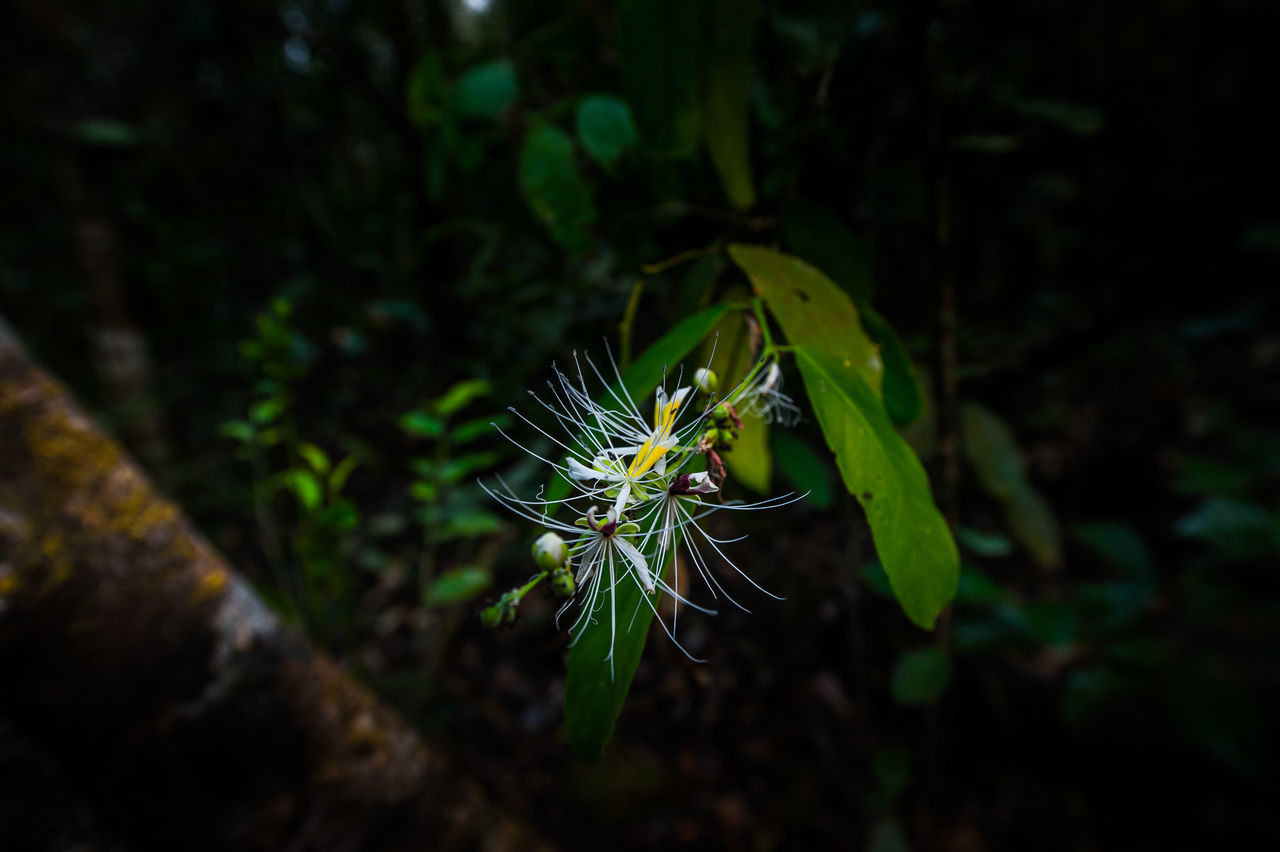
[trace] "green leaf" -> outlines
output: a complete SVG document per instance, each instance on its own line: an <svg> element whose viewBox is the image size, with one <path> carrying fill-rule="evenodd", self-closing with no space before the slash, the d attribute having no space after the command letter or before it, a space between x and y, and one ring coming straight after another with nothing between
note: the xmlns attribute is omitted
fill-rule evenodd
<svg viewBox="0 0 1280 852"><path fill-rule="evenodd" d="M1024 99L1011 102L1014 110L1025 116L1041 119L1076 134L1085 136L1094 135L1101 131L1104 124L1102 114L1097 108L1048 99Z"/></svg>
<svg viewBox="0 0 1280 852"><path fill-rule="evenodd" d="M555 126L541 125L530 130L525 139L520 156L520 181L526 200L536 216L549 230L554 240L571 252L584 252L591 242L590 228L596 217L591 189L580 173L574 158L573 143L569 136Z"/></svg>
<svg viewBox="0 0 1280 852"><path fill-rule="evenodd" d="M510 424L511 420L510 416L503 411L490 417L480 417L460 424L452 429L450 435L452 441L456 444L462 444L483 437L492 437L497 435L497 428L504 428Z"/></svg>
<svg viewBox="0 0 1280 852"><path fill-rule="evenodd" d="M892 677L891 692L895 702L910 706L924 706L936 702L944 692L950 680L951 668L949 661L937 648L930 646L905 653L898 660Z"/></svg>
<svg viewBox="0 0 1280 852"><path fill-rule="evenodd" d="M271 397L252 406L249 412L250 420L259 425L267 425L278 419L283 413L286 407L286 400L282 397Z"/></svg>
<svg viewBox="0 0 1280 852"><path fill-rule="evenodd" d="M224 436L245 443L252 443L256 435L256 432L252 424L244 421L226 421L219 425L219 432Z"/></svg>
<svg viewBox="0 0 1280 852"><path fill-rule="evenodd" d="M322 476L327 473L330 467L330 462L323 450L313 444L307 443L301 443L298 447L299 454L311 467L316 473Z"/></svg>
<svg viewBox="0 0 1280 852"><path fill-rule="evenodd" d="M508 60L498 60L475 67L467 71L455 84L452 101L455 109L461 117L470 118L496 120L515 102L519 95L519 88L514 67Z"/></svg>
<svg viewBox="0 0 1280 852"><path fill-rule="evenodd" d="M491 385L487 380L471 379L461 381L455 384L439 398L432 403L432 408L442 417L449 417L462 409L475 399L487 395L491 392Z"/></svg>
<svg viewBox="0 0 1280 852"><path fill-rule="evenodd" d="M420 410L415 410L402 415L398 422L401 429L408 434L416 437L439 438L444 434L445 428L443 421L436 417Z"/></svg>
<svg viewBox="0 0 1280 852"><path fill-rule="evenodd" d="M712 0L704 7L710 18L710 39L708 54L704 129L708 150L730 203L735 209L746 210L753 206L756 200L751 168L748 123L752 76L752 49L755 24L758 14L758 3L753 0Z"/></svg>
<svg viewBox="0 0 1280 852"><path fill-rule="evenodd" d="M311 473L301 468L294 468L283 472L282 477L283 484L294 494L302 508L309 512L314 511L322 503L323 493L321 482Z"/></svg>
<svg viewBox="0 0 1280 852"><path fill-rule="evenodd" d="M1037 565L1043 568L1053 568L1061 564L1063 547L1061 530L1051 507L1026 477L1025 463L1011 430L1005 422L991 411L977 404L968 404L962 412L962 431L969 458L985 490L1003 504L1009 529L1024 547Z"/></svg>
<svg viewBox="0 0 1280 852"><path fill-rule="evenodd" d="M480 509L474 509L458 513L450 513L434 537L438 541L446 541L462 538L475 538L495 534L501 529L502 521L493 513Z"/></svg>
<svg viewBox="0 0 1280 852"><path fill-rule="evenodd" d="M660 594L655 592L646 603L644 593L637 583L624 579L616 583L604 578L613 588L612 607L597 614L596 620L585 624L568 654L564 703L566 732L571 749L581 759L589 763L599 762L624 703L637 667ZM616 616L616 636L610 630ZM613 659L609 660L611 642Z"/></svg>
<svg viewBox="0 0 1280 852"><path fill-rule="evenodd" d="M806 346L797 346L796 355L801 375L826 441L833 452L846 487L862 505L871 528L874 543L895 594L910 620L923 628L932 629L937 615L954 597L958 582L959 554L949 529L933 500L927 476L918 459L894 429L882 405L854 367L838 357Z"/></svg>
<svg viewBox="0 0 1280 852"><path fill-rule="evenodd" d="M425 130L440 119L441 107L447 91L439 54L433 50L423 55L408 78L406 85L405 108L410 121L421 130Z"/></svg>
<svg viewBox="0 0 1280 852"><path fill-rule="evenodd" d="M1013 551L1013 545L1009 538L1002 534L960 525L955 532L958 542L976 555L987 557L1004 557L1010 555Z"/></svg>
<svg viewBox="0 0 1280 852"><path fill-rule="evenodd" d="M821 352L855 368L864 382L876 395L880 395L883 378L883 364L878 349L863 330L858 311L851 299L822 272L800 259L763 247L735 244L729 247L730 257L748 276L757 293L762 296L790 342L816 352Z"/></svg>
<svg viewBox="0 0 1280 852"><path fill-rule="evenodd" d="M347 480L351 474L358 466L360 462L358 455L352 454L343 458L334 469L329 477L329 486L330 494L335 495L340 494L345 486Z"/></svg>
<svg viewBox="0 0 1280 852"><path fill-rule="evenodd" d="M830 509L834 499L829 458L823 458L807 443L787 431L775 431L772 437L774 454L778 468L797 490L808 494L806 501L819 510Z"/></svg>
<svg viewBox="0 0 1280 852"><path fill-rule="evenodd" d="M490 586L492 578L489 572L481 568L473 566L465 566L444 572L432 584L426 601L428 605L443 606L464 602L477 596Z"/></svg>
<svg viewBox="0 0 1280 852"><path fill-rule="evenodd" d="M893 422L897 425L910 424L919 418L924 408L923 395L915 369L904 345L891 325L869 304L859 305L863 326L871 340L879 347L884 366L883 393L884 404Z"/></svg>
<svg viewBox="0 0 1280 852"><path fill-rule="evenodd" d="M664 157L685 157L694 153L701 137L702 125L699 58L705 49L700 23L701 11L698 4L673 0L620 0L617 4L617 29L623 88L634 115L642 143L653 152Z"/></svg>
<svg viewBox="0 0 1280 852"><path fill-rule="evenodd" d="M576 131L579 139L588 155L606 169L611 169L627 150L636 144L636 130L630 110L625 101L610 95L595 95L584 98L579 104L576 114Z"/></svg>
<svg viewBox="0 0 1280 852"><path fill-rule="evenodd" d="M76 141L89 146L107 148L127 148L138 144L142 136L134 126L120 120L107 118L79 120L72 128L72 136Z"/></svg>

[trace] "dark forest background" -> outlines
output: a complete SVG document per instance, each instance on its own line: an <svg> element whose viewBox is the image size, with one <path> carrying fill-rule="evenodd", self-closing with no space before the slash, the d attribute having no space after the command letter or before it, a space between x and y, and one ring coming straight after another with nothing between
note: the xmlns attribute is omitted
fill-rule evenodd
<svg viewBox="0 0 1280 852"><path fill-rule="evenodd" d="M1277 784L1275 722L1280 690L1280 333L1276 321L1280 251L1274 58L1280 7L1263 3L716 2L251 2L18 0L0 28L0 313L279 612L371 687L505 808L562 848L1130 849L1166 844L1239 845L1268 826ZM938 637L912 627L888 593L859 509L832 471L798 477L828 485L804 504L750 518L739 564L784 600L685 624L701 665L652 640L603 763L578 765L559 732L565 634L551 625L555 602L531 598L513 630L490 633L474 617L482 601L528 576L531 530L496 511L473 482L497 474L526 486L537 471L489 428L576 349L597 352L625 326L636 353L685 315L748 284L717 249L732 241L778 246L873 299L913 356L928 401L907 431L955 528L964 563L959 597ZM59 733L25 717L0 677L0 846L25 848L159 848L142 819L117 823L55 758ZM723 129L708 106L724 79L746 78L751 195L735 197L705 141ZM774 492L786 491L821 436L809 415L774 446ZM731 23L750 33L750 54L727 60L717 40Z"/></svg>

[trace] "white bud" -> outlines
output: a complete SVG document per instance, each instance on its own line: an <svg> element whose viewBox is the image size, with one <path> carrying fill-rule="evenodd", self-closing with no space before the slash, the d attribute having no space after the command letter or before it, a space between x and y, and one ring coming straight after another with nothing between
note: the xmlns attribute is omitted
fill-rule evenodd
<svg viewBox="0 0 1280 852"><path fill-rule="evenodd" d="M553 571L563 566L568 558L568 549L564 539L552 532L547 532L537 539L533 545L532 550L533 557L540 570Z"/></svg>
<svg viewBox="0 0 1280 852"><path fill-rule="evenodd" d="M693 382L699 391L708 395L715 393L718 385L718 378L713 370L706 368L700 368L695 371L693 378Z"/></svg>

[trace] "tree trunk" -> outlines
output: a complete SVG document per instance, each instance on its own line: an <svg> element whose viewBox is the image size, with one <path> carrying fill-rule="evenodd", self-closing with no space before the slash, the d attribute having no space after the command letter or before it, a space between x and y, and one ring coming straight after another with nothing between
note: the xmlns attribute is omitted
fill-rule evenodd
<svg viewBox="0 0 1280 852"><path fill-rule="evenodd" d="M29 359L0 319L0 732L17 731L27 752L34 751L91 814L90 822L107 835L106 843L142 849L332 850L529 849L541 843L491 804L475 784L457 774L401 720L335 665L283 626L172 504L158 495L117 444L95 427L60 385ZM0 847L15 848L56 834L0 825Z"/></svg>

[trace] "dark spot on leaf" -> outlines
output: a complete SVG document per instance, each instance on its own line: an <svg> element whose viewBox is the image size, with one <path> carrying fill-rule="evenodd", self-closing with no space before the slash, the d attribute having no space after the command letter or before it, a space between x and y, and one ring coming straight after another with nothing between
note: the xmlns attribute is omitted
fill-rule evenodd
<svg viewBox="0 0 1280 852"><path fill-rule="evenodd" d="M797 288L796 293L800 300L804 302L809 302L810 298L806 292Z"/></svg>
<svg viewBox="0 0 1280 852"><path fill-rule="evenodd" d="M869 500L873 499L873 494L868 491L864 491L861 496L863 500Z"/></svg>

